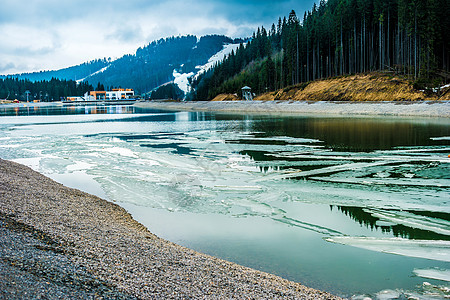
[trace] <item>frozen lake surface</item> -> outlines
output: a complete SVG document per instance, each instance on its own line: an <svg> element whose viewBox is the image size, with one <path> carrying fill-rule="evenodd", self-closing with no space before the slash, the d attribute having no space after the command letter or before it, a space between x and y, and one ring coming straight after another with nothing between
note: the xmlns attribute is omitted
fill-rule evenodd
<svg viewBox="0 0 450 300"><path fill-rule="evenodd" d="M205 253L268 272L345 297L391 299L405 296L434 299L450 297L450 261L450 119L307 117L256 116L182 112L174 113L140 110L127 106L103 106L98 107L22 108L0 110L0 157L22 163L68 186L75 187L113 201L126 208L139 221L160 237Z"/></svg>

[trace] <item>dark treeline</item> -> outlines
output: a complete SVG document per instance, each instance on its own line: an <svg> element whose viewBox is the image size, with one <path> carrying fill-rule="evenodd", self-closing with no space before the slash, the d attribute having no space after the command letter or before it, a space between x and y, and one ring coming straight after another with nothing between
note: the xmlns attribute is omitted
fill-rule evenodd
<svg viewBox="0 0 450 300"><path fill-rule="evenodd" d="M59 101L62 97L73 96L81 96L88 91L93 90L93 86L86 82L82 82L79 84L72 80L61 80L53 78L49 81L45 80L33 82L27 79L9 78L4 79L0 79L0 99L5 99L12 100L16 99L26 101L27 99L27 90L28 92L28 100L30 101L38 99L42 101Z"/></svg>
<svg viewBox="0 0 450 300"><path fill-rule="evenodd" d="M150 97L150 99L154 100L167 99L180 100L184 98L184 93L177 85L173 83L170 83L159 87L151 92Z"/></svg>
<svg viewBox="0 0 450 300"><path fill-rule="evenodd" d="M220 64L193 81L192 85L196 91L190 97L200 100L210 99L220 93L239 93L242 86L249 85L257 93L283 88L287 86L317 79L340 75L373 71L388 71L407 76L419 86L435 85L448 81L450 66L450 19L447 14L450 9L450 0L321 0L318 5L314 4L313 9L305 14L300 21L293 10L287 18L280 19L268 30L259 27L251 41L241 47Z"/></svg>

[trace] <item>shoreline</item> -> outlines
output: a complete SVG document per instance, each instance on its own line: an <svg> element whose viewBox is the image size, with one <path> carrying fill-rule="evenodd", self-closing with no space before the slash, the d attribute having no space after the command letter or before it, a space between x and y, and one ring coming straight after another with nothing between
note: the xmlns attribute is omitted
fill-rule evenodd
<svg viewBox="0 0 450 300"><path fill-rule="evenodd" d="M389 102L359 102L325 101L312 102L304 101L281 101L209 101L187 102L163 101L136 102L133 107L144 109L153 109L173 111L189 111L216 112L246 114L283 115L304 116L311 115L340 116L344 117L349 116L359 117L368 116L417 117L450 118L450 101L423 101L397 102L393 101Z"/></svg>
<svg viewBox="0 0 450 300"><path fill-rule="evenodd" d="M284 298L307 299L336 299L340 298L264 272L245 267L200 253L157 237L141 224L134 220L126 210L115 204L84 192L66 187L23 165L0 159L0 233L4 242L0 244L0 294L9 298L35 297L42 295L53 297L67 296L77 298L100 297L122 299L163 298Z"/></svg>
<svg viewBox="0 0 450 300"><path fill-rule="evenodd" d="M282 115L291 116L307 116L312 115L321 116L344 117L364 117L368 116L377 117L407 117L442 118L450 118L450 101L446 100L428 101L364 101L359 102L337 101L308 101L286 100L265 100L245 101L239 100L237 101L194 101L190 102L170 101L145 101L134 102L131 106L142 109L149 109L174 111L214 112L232 114L245 114L268 115L278 116ZM62 107L67 104L60 102L44 103L25 103L0 104L0 108L28 108L41 107L45 108ZM94 103L79 103L76 105L91 105ZM120 105L119 103L102 103L108 105Z"/></svg>

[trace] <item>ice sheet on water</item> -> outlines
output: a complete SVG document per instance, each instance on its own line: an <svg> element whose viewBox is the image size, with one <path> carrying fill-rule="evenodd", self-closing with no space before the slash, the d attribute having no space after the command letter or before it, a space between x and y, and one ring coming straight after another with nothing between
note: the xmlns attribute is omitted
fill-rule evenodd
<svg viewBox="0 0 450 300"><path fill-rule="evenodd" d="M361 161L367 162L370 161L394 161L408 163L408 162L423 163L431 162L440 163L449 163L448 158L440 153L445 153L446 149L440 148L434 148L419 152L421 149L408 150L400 150L378 151L370 153L357 153L335 152L328 149L317 149L313 152L299 152L292 149L292 151L286 151L270 154L273 156L279 158L299 159L308 160L331 160L354 161L352 162ZM439 153L433 153L437 151L439 151ZM416 150L419 154L416 153Z"/></svg>
<svg viewBox="0 0 450 300"><path fill-rule="evenodd" d="M384 290L377 293L376 294L376 299L379 300L383 300L398 299L403 294L399 291L393 290Z"/></svg>
<svg viewBox="0 0 450 300"><path fill-rule="evenodd" d="M272 219L279 222L292 226L302 228L311 231L330 236L342 235L342 233L333 229L318 225L291 218L284 216L282 217L273 217Z"/></svg>
<svg viewBox="0 0 450 300"><path fill-rule="evenodd" d="M382 186L362 186L358 187L332 184L326 184L305 179L298 181L266 181L257 183L270 187L274 186L275 190L280 190L289 195L291 200L295 202L302 202L343 206L364 207L368 207L384 209L407 210L430 211L443 212L450 213L450 207L448 204L448 194L447 190L441 190L429 189L424 192L422 188L386 188Z"/></svg>
<svg viewBox="0 0 450 300"><path fill-rule="evenodd" d="M31 168L36 171L40 171L40 162L42 158L40 157L33 157L31 158L20 158L12 159L13 162L17 162L18 163L23 164ZM2 159L5 159L3 156ZM8 159L7 157L6 159Z"/></svg>
<svg viewBox="0 0 450 300"><path fill-rule="evenodd" d="M396 225L397 225L397 224L385 221L377 220L375 224L377 225L375 226L384 227L390 227Z"/></svg>
<svg viewBox="0 0 450 300"><path fill-rule="evenodd" d="M68 165L66 169L70 172L77 171L86 170L91 168L95 166L94 164L89 163L81 161L75 161L72 165Z"/></svg>
<svg viewBox="0 0 450 300"><path fill-rule="evenodd" d="M322 141L316 139L300 138L288 137L284 136L266 137L255 137L251 135L246 135L244 136L238 136L234 139L225 139L226 143L235 144L245 144L250 145L254 144L263 145L290 145L301 146L306 145L304 146L310 147L323 148L323 145L313 145L323 143Z"/></svg>
<svg viewBox="0 0 450 300"><path fill-rule="evenodd" d="M416 200L410 195L417 194L414 190L406 193L400 193L390 190L375 194L374 190L352 189L325 184L317 185L306 182L300 185L294 182L283 182L272 180L265 180L255 185L254 181L269 176L288 175L300 171L296 168L292 170L288 168L297 166L301 169L308 167L326 167L335 166L340 168L356 157L356 161L360 160L361 166L365 164L364 159L373 159L368 154L354 155L337 154L344 160L338 160L336 156L328 155L329 160L321 160L327 150L308 150L311 154L302 156L291 146L257 145L226 145L223 141L227 136L227 132L193 130L181 134L137 132L123 134L129 136L126 140L115 138L119 134L105 134L72 139L61 137L49 139L44 136L34 138L32 148L43 148L45 152L63 158L62 164L57 164L64 169L77 161L84 161L94 166L85 171L99 178L107 178L117 180L119 184L122 180L137 181L158 184L155 191L164 193L154 199L167 197L168 193L161 185L169 186L181 174L196 174L203 187L203 196L227 201L230 197L243 198L230 190L225 193L214 186L260 186L265 190L280 194L286 191L290 200L320 203L337 203L341 205L406 208L442 210L443 194L432 191L428 192L429 196L423 196L422 201ZM282 168L261 170L266 162L253 160L250 156L239 154L238 150L252 148L268 154L276 154L281 149L287 150L286 155L290 154L299 160L282 160L268 161L267 165L273 164ZM165 149L146 149L139 146L143 138L147 139L151 135L162 144L173 143L183 143L193 150L190 155L177 155ZM145 205L153 206L153 193L148 192L155 187L148 185L139 185L132 191L142 196L134 195L132 200L126 189L113 188L115 195L111 199L129 199L135 203L137 198ZM178 183L187 185L185 189L179 189L179 193L195 194L195 186L190 185L189 181ZM213 211L218 208L211 199L203 210ZM253 136L251 132L246 133L230 132L229 136ZM103 149L113 149L118 147L124 149L113 154ZM386 168L383 159L379 159L380 163L379 172ZM154 207L168 207L160 204L161 200L155 200ZM258 190L247 191L245 195L258 194ZM114 184L104 182L105 189ZM172 133L181 133L176 127ZM258 201L264 202L265 197L261 196ZM66 165L64 158L70 158ZM183 209L192 210L192 206ZM367 165L360 170L368 169ZM377 158L371 161L377 162ZM53 160L54 164L59 160Z"/></svg>
<svg viewBox="0 0 450 300"><path fill-rule="evenodd" d="M245 185L247 186L241 185L243 186L233 186L221 185L217 185L213 187L220 191L231 191L248 192L259 191L263 190L263 187L261 186L251 186Z"/></svg>
<svg viewBox="0 0 450 300"><path fill-rule="evenodd" d="M450 136L445 136L443 137L431 137L430 139L435 141L446 140L450 141Z"/></svg>
<svg viewBox="0 0 450 300"><path fill-rule="evenodd" d="M438 280L450 282L450 270L447 269L443 270L439 269L414 269L414 274L420 277L425 278Z"/></svg>
<svg viewBox="0 0 450 300"><path fill-rule="evenodd" d="M50 138L43 133L33 137L26 147L16 137L26 139L30 137L25 132L15 136L17 151L25 152L27 147L41 150L43 154L36 153L32 156L55 155L54 159L42 161L43 170L53 172L60 167L64 172L83 171L95 177L108 192L108 197L113 200L160 208L197 212L233 214L237 211L259 216L283 218L285 214L280 209L282 201L331 204L349 206L444 211L450 209L444 202L446 192L436 189L441 179L402 178L399 182L411 182L411 186L401 190L384 186L374 187L369 184L351 188L329 181L313 182L310 177L338 180L346 177L355 178L376 172L392 173L392 165L410 163L413 152L407 153L408 149L368 153L336 152L323 148L321 140L284 136L268 136L263 132L253 131L250 125L243 133L242 122L231 121L217 122L161 122L126 123L126 128L121 124L102 132L90 134L93 125L79 126L79 133L70 136L54 134ZM170 147L180 146L188 148L190 153L178 156ZM419 161L436 160L436 155L431 151L426 156L413 159ZM238 144L226 144L226 140L241 140ZM143 142L157 146L152 148L142 147ZM303 179L290 181L281 179L298 177ZM335 177L325 177L329 172L334 173ZM0 144L10 143L8 140L0 140ZM419 188L428 187L425 193ZM246 144L245 139L255 143ZM86 162L84 168L79 162ZM92 118L98 122L102 118Z"/></svg>
<svg viewBox="0 0 450 300"><path fill-rule="evenodd" d="M400 299L417 300L433 300L448 299L450 296L450 288L446 286L439 285L434 285L424 281L421 287L414 291L399 289L394 290L390 289L383 290L378 292L373 295L354 295L349 298L352 300L396 300Z"/></svg>
<svg viewBox="0 0 450 300"><path fill-rule="evenodd" d="M325 238L326 241L339 244L347 245L368 250L405 256L448 262L450 262L450 241L438 240L431 241L429 240L411 240L400 238L385 238L363 237L339 236L337 237Z"/></svg>
<svg viewBox="0 0 450 300"><path fill-rule="evenodd" d="M104 151L113 154L119 154L119 155L133 158L137 158L137 155L130 149L119 147L111 147L113 148L109 148L101 149Z"/></svg>
<svg viewBox="0 0 450 300"><path fill-rule="evenodd" d="M390 289L383 290L378 292L373 295L355 295L349 298L352 300L396 300L400 299L417 300L433 300L448 299L450 296L450 290L448 287L444 286L433 285L427 282L424 282L421 287L414 291L399 289L394 290Z"/></svg>
<svg viewBox="0 0 450 300"><path fill-rule="evenodd" d="M256 182L266 180L277 180L293 178L307 177L327 174L334 173L351 170L351 171L368 168L376 166L381 166L389 164L398 163L395 161L376 161L378 162L365 163L365 162L342 164L344 165L338 165L316 169L308 171L300 171L282 174L275 174L271 176L266 176L265 178L257 179Z"/></svg>
<svg viewBox="0 0 450 300"><path fill-rule="evenodd" d="M390 175L383 173L381 174L377 173L376 175L380 177L384 177L383 179L373 178L341 177L311 177L311 179L319 181L338 183L355 184L369 185L404 186L418 186L425 187L446 188L450 187L450 180L446 179L426 179L416 178L412 179L406 178L386 178Z"/></svg>
<svg viewBox="0 0 450 300"><path fill-rule="evenodd" d="M280 141L284 141L291 144L311 144L322 143L324 142L318 139L304 138L293 137L285 136L270 136L272 137L258 138L258 139L262 140L266 140L270 141L273 140Z"/></svg>
<svg viewBox="0 0 450 300"><path fill-rule="evenodd" d="M397 224L403 225L408 227L420 229L434 232L440 234L450 236L450 221L429 217L419 215L404 211L389 211L378 209L368 209L364 209L364 211L370 214L374 217L379 219Z"/></svg>

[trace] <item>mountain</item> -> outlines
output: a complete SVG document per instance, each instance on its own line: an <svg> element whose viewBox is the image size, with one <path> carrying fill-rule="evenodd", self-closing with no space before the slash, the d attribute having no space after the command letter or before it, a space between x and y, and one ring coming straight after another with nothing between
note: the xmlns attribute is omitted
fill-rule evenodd
<svg viewBox="0 0 450 300"><path fill-rule="evenodd" d="M53 78L64 80L72 80L77 81L81 79L85 78L107 66L111 63L111 59L106 59L104 58L90 61L82 64L65 68L59 70L43 71L38 72L17 74L5 76L0 76L0 78L5 78L9 77L21 79L27 79L34 82L44 80L49 81Z"/></svg>
<svg viewBox="0 0 450 300"><path fill-rule="evenodd" d="M172 37L152 42L145 47L137 50L135 55L126 55L119 59L113 62L103 71L86 78L89 82L101 82L106 86L118 86L134 88L139 93L146 93L159 86L174 81L176 74L180 74L197 73L196 67L205 64L215 54L223 49L225 45L239 43L241 40L234 40L225 36L214 35L210 35L199 38L189 35L188 36Z"/></svg>
<svg viewBox="0 0 450 300"><path fill-rule="evenodd" d="M138 94L147 93L160 86L176 80L185 92L186 90L188 74L192 76L205 69L201 66L207 65L210 58L225 49L229 49L231 45L238 45L244 40L234 39L220 35L209 35L198 38L192 35L164 38L150 43L144 47L140 47L135 54L125 55L117 60L101 59L59 70L11 75L7 76L22 79L28 79L32 81L49 80L56 78L63 80L72 80L88 82L96 86L100 83L106 87L116 87L133 88Z"/></svg>

